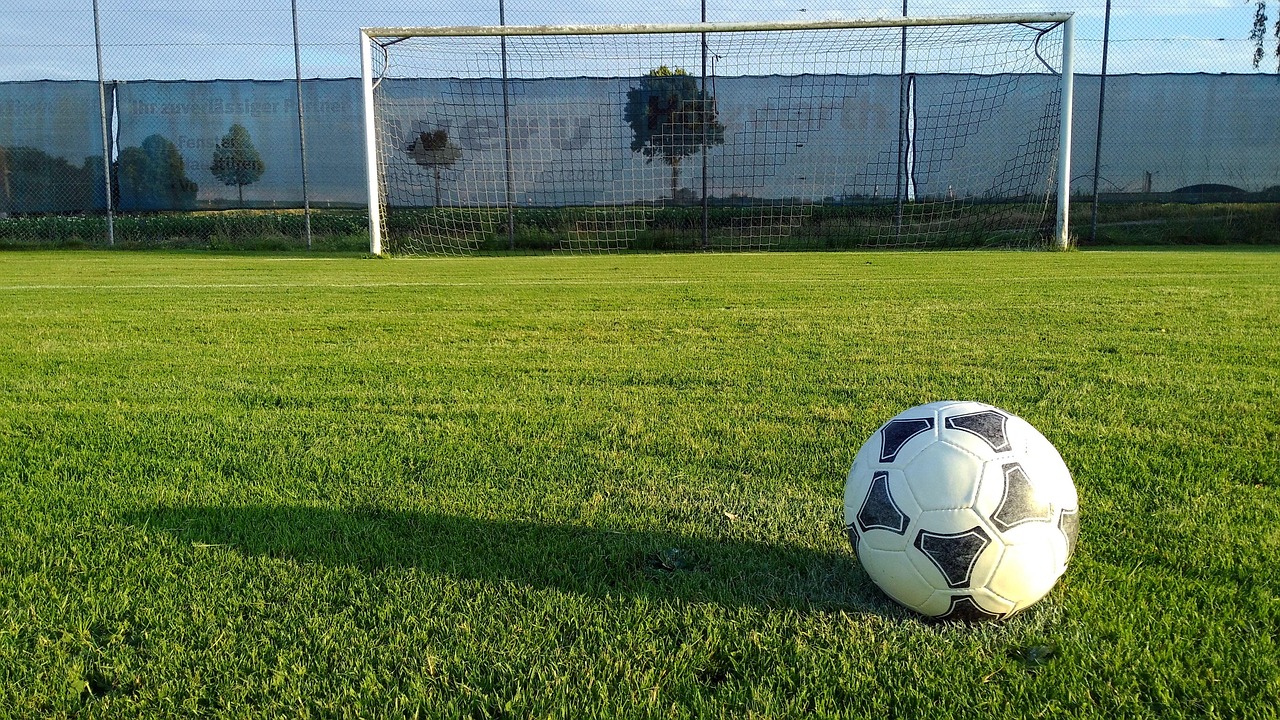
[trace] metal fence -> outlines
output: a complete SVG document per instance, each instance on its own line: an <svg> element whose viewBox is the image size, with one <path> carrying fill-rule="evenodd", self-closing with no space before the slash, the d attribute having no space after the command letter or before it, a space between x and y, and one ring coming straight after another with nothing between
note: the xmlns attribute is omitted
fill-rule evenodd
<svg viewBox="0 0 1280 720"><path fill-rule="evenodd" d="M358 144L360 133L358 27L412 25L577 24L762 20L1054 10L1076 12L1075 150L1072 160L1077 236L1094 242L1279 241L1280 141L1271 113L1280 103L1280 78L1270 55L1254 69L1254 0L1152 4L1135 0L1025 4L924 0L853 4L791 0L733 5L724 2L616 0L565 5L517 0L352 3L341 0L232 0L198 7L149 0L12 0L0 9L0 246L69 245L365 248L364 167ZM1097 217L1083 213L1096 200Z"/></svg>

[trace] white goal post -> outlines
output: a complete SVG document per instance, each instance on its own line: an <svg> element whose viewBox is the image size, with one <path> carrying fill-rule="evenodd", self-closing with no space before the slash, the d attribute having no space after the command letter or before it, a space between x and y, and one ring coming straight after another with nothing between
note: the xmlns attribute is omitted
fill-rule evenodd
<svg viewBox="0 0 1280 720"><path fill-rule="evenodd" d="M1034 245L1068 248L1074 23L1072 13L1032 13L782 22L528 26L372 27L359 30L371 254L398 252L470 253L479 250L765 249L908 246Z"/></svg>

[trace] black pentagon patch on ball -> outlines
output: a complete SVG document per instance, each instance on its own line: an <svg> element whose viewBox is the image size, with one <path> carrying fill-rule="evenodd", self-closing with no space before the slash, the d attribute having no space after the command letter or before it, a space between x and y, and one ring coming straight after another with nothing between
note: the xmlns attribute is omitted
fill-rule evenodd
<svg viewBox="0 0 1280 720"><path fill-rule="evenodd" d="M990 537L979 525L960 533L950 534L936 534L921 530L917 535L913 545L936 566L943 575L950 589L970 587L971 574L979 556L991 542Z"/></svg>
<svg viewBox="0 0 1280 720"><path fill-rule="evenodd" d="M1079 529L1079 508L1070 510L1064 510L1061 515L1059 520L1058 527L1063 533L1067 540L1068 548L1067 554L1068 558L1073 554L1076 546Z"/></svg>
<svg viewBox="0 0 1280 720"><path fill-rule="evenodd" d="M1007 416L995 410L986 410L978 412L947 417L944 424L946 428L964 431L977 436L983 440L996 452L1006 452L1012 448L1006 433Z"/></svg>
<svg viewBox="0 0 1280 720"><path fill-rule="evenodd" d="M900 535L904 534L910 519L897 505L890 492L887 472L877 471L874 475L867 495L857 517L858 525L863 532L873 529L884 529Z"/></svg>
<svg viewBox="0 0 1280 720"><path fill-rule="evenodd" d="M1022 523L1036 521L1051 522L1053 518L1053 509L1051 504L1040 499L1025 472L1019 463L1005 463L1003 467L1005 482L1001 500L991 519L998 529L1002 532Z"/></svg>
<svg viewBox="0 0 1280 720"><path fill-rule="evenodd" d="M981 607L968 595L952 596L950 607L946 613L937 617L942 620L956 621L974 623L1001 619L1001 614L991 612Z"/></svg>
<svg viewBox="0 0 1280 720"><path fill-rule="evenodd" d="M892 420L883 427L881 431L882 443L880 455L880 462L892 462L905 444L914 437L933 428L934 422L932 418Z"/></svg>

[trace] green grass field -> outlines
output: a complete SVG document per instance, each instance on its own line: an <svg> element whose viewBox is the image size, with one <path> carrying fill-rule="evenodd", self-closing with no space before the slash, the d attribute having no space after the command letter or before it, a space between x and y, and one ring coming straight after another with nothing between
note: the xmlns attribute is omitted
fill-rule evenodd
<svg viewBox="0 0 1280 720"><path fill-rule="evenodd" d="M15 251L0 253L0 717L901 717L1277 717L1280 681L1280 251L776 254L377 260L354 256ZM1082 505L1081 543L1066 576L1042 604L998 626L926 623L887 601L861 572L840 530L843 479L861 442L883 421L911 405L944 398L989 401L1027 418L1058 446L1074 474Z"/></svg>

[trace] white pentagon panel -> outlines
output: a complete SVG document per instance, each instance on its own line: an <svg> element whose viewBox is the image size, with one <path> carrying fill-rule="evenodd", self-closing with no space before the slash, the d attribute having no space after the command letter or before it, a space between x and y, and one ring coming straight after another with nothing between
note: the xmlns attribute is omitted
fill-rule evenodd
<svg viewBox="0 0 1280 720"><path fill-rule="evenodd" d="M1026 452L1028 439L1034 436L1040 436L1039 432L1024 419L1008 412L1007 431L1012 447L1011 452L1022 454Z"/></svg>
<svg viewBox="0 0 1280 720"><path fill-rule="evenodd" d="M914 610L934 593L934 588L922 578L910 563L906 561L902 552L877 550L861 543L857 553L861 565L879 588L897 602Z"/></svg>
<svg viewBox="0 0 1280 720"><path fill-rule="evenodd" d="M936 618L941 616L947 612L950 607L952 593L945 590L940 590L931 593L918 607L913 608L922 614Z"/></svg>
<svg viewBox="0 0 1280 720"><path fill-rule="evenodd" d="M1000 532L1000 536L1006 544L1010 545L1047 543L1051 545L1054 551L1052 557L1059 560L1064 560L1066 556L1066 547L1067 539L1058 526L1058 516L1056 512L1051 519L1046 521L1034 521L1026 522Z"/></svg>
<svg viewBox="0 0 1280 720"><path fill-rule="evenodd" d="M982 517L989 518L999 506L1004 496L1005 484L1005 475L1002 461L991 461L983 464L978 487L972 507Z"/></svg>
<svg viewBox="0 0 1280 720"><path fill-rule="evenodd" d="M1064 571L1071 554L1071 540L1063 531L1061 527L1062 513L1055 513L1053 520L1033 533L1032 528L1028 527L1025 532L1009 536L1009 544L1029 545L1042 544L1052 553L1052 559L1060 568L1060 572Z"/></svg>
<svg viewBox="0 0 1280 720"><path fill-rule="evenodd" d="M990 545L984 549L977 559L970 574L971 580L970 587L979 587L987 585L991 578L997 571L1002 562L1006 544L997 536L992 538Z"/></svg>
<svg viewBox="0 0 1280 720"><path fill-rule="evenodd" d="M859 453L846 479L844 494L844 512L846 525L850 523L862 500L866 495L873 477L873 470L871 464L865 461L865 454Z"/></svg>
<svg viewBox="0 0 1280 720"><path fill-rule="evenodd" d="M1015 603L1020 608L1028 606L1039 600L1051 590L1065 568L1058 560L1046 536L1041 542L1022 543L1006 547L998 570L987 583L987 589Z"/></svg>
<svg viewBox="0 0 1280 720"><path fill-rule="evenodd" d="M946 442L935 442L919 452L905 468L907 482L919 506L925 511L972 507L974 502L983 466L982 459L963 449Z"/></svg>
<svg viewBox="0 0 1280 720"><path fill-rule="evenodd" d="M1023 460L1029 472L1034 472L1036 483L1046 491L1058 507L1069 508L1078 508L1078 501L1075 487L1068 468L1055 447L1046 439L1032 428L1033 435L1028 437L1026 451Z"/></svg>
<svg viewBox="0 0 1280 720"><path fill-rule="evenodd" d="M943 510L924 510L918 516L918 527L938 534L951 534L963 531L978 525L982 526L984 531L989 535L993 534L991 528L985 524L977 512L969 508Z"/></svg>

